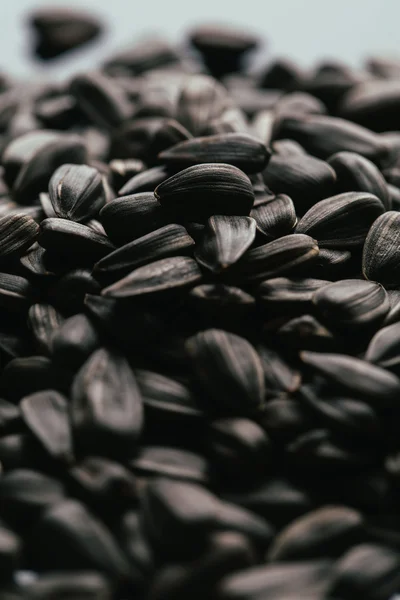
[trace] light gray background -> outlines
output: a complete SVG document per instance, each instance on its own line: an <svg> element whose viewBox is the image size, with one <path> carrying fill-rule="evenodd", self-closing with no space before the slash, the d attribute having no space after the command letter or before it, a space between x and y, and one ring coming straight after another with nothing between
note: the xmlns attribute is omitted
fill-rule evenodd
<svg viewBox="0 0 400 600"><path fill-rule="evenodd" d="M362 59L369 55L376 54L392 57L400 56L400 0L158 0L55 0L51 3L29 0L0 0L0 69L12 72L19 76L39 75L63 77L74 71L94 65L111 51L125 45L146 32L161 32L174 42L182 41L187 30L197 23L212 22L231 23L254 31L262 36L266 42L263 52L266 60L277 55L289 55L307 68L318 59L336 57L356 66L362 64ZM101 41L75 56L56 61L52 66L42 66L29 58L29 41L26 26L26 16L34 7L49 6L76 6L95 12L108 23L108 32Z"/></svg>

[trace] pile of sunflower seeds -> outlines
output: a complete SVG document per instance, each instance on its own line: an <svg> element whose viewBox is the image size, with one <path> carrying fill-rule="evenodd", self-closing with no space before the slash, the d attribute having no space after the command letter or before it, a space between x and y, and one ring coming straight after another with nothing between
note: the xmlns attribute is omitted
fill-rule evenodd
<svg viewBox="0 0 400 600"><path fill-rule="evenodd" d="M227 28L199 27L188 36L188 48L180 52L161 39L149 39L118 53L92 72L80 73L62 83L19 83L3 75L0 84L0 594L2 600L388 600L400 587L400 62L373 58L359 71L337 62L325 62L307 72L285 59L276 59L255 74L245 65L259 39ZM38 35L36 54L48 61L96 37L101 27L87 15L43 10L31 18Z"/></svg>

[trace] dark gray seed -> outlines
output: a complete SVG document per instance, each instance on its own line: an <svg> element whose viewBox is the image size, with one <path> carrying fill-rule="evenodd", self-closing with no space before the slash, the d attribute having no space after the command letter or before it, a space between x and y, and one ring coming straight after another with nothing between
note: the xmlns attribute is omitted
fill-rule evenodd
<svg viewBox="0 0 400 600"><path fill-rule="evenodd" d="M320 354L313 352L301 352L301 358L304 363L347 393L355 396L382 409L396 405L400 387L400 379L395 375L375 365L351 356L335 354Z"/></svg>
<svg viewBox="0 0 400 600"><path fill-rule="evenodd" d="M361 514L354 510L343 506L328 506L314 511L303 516L293 522L279 533L268 552L270 561L279 562L296 560L319 559L339 556L362 539L363 520Z"/></svg>
<svg viewBox="0 0 400 600"><path fill-rule="evenodd" d="M84 165L72 165L64 164L55 171L49 183L49 196L55 212L55 216L79 222L87 221L91 218L96 216L105 203L105 194L102 176L95 168Z"/></svg>
<svg viewBox="0 0 400 600"><path fill-rule="evenodd" d="M98 220L94 219L89 220L91 221L87 221L86 225L90 228L97 233L98 233L105 236L106 234L105 230L101 223Z"/></svg>
<svg viewBox="0 0 400 600"><path fill-rule="evenodd" d="M328 560L316 560L312 561L290 562L285 564L258 566L231 574L224 578L221 582L216 596L218 600L252 600L256 598L260 600L266 599L275 600L283 599L292 600L296 598L322 598L328 588L334 573L332 562Z"/></svg>
<svg viewBox="0 0 400 600"><path fill-rule="evenodd" d="M100 287L96 280L91 275L90 271L83 269L77 269L69 272L64 275L53 285L49 291L51 300L67 317L82 312L84 299L86 294L96 294L100 293Z"/></svg>
<svg viewBox="0 0 400 600"><path fill-rule="evenodd" d="M244 416L255 413L263 407L265 390L263 368L259 356L253 347L248 341L236 335L216 329L210 329L194 336L187 341L186 347L193 366L194 371L200 385L215 405L210 405L211 410L221 410L231 415Z"/></svg>
<svg viewBox="0 0 400 600"><path fill-rule="evenodd" d="M316 97L306 92L302 92L298 91L283 95L278 102L274 110L277 119L281 119L283 116L287 117L291 115L295 117L302 114L311 114L322 115L327 113L326 108L322 102Z"/></svg>
<svg viewBox="0 0 400 600"><path fill-rule="evenodd" d="M98 260L108 254L115 248L106 236L97 233L85 225L64 219L58 218L49 218L42 221L40 228L40 244L45 248L65 256L69 256L81 259L84 264L94 260Z"/></svg>
<svg viewBox="0 0 400 600"><path fill-rule="evenodd" d="M156 166L141 172L130 179L124 184L122 188L118 190L118 196L128 196L134 194L134 195L145 192L152 192L162 183L168 178L169 174L165 166Z"/></svg>
<svg viewBox="0 0 400 600"><path fill-rule="evenodd" d="M216 215L209 218L202 239L201 244L196 247L195 254L196 260L203 266L215 273L218 273L226 269L238 261L241 257L252 244L255 238L256 232L256 221L250 217L232 216Z"/></svg>
<svg viewBox="0 0 400 600"><path fill-rule="evenodd" d="M279 194L286 194L292 198L296 207L303 212L316 202L334 193L336 178L335 171L324 161L305 154L300 154L291 156L274 154L271 158L266 169L263 174L265 182L272 191Z"/></svg>
<svg viewBox="0 0 400 600"><path fill-rule="evenodd" d="M301 386L301 375L298 370L284 360L280 354L265 345L259 345L257 348L263 366L266 389L269 394L281 394L282 392L293 393Z"/></svg>
<svg viewBox="0 0 400 600"><path fill-rule="evenodd" d="M50 355L52 351L53 340L54 336L62 325L64 321L64 317L50 304L35 304L30 307L28 314L28 325L30 326L38 351L45 355Z"/></svg>
<svg viewBox="0 0 400 600"><path fill-rule="evenodd" d="M313 422L309 414L300 403L296 400L288 398L278 398L268 401L264 409L261 419L261 424L272 440L280 444L285 444L293 440L299 435L305 432L312 426Z"/></svg>
<svg viewBox="0 0 400 600"><path fill-rule="evenodd" d="M22 421L21 420L21 413L18 406L4 399L0 399L0 434L1 436L14 433L19 430L20 430Z"/></svg>
<svg viewBox="0 0 400 600"><path fill-rule="evenodd" d="M223 577L237 570L244 569L254 564L256 560L253 548L248 538L239 533L229 531L214 533L210 538L210 545L206 552L200 557L193 568L188 570L181 566L167 566L155 577L149 593L151 600L184 600L189 597L193 600L201 600L214 594L215 587Z"/></svg>
<svg viewBox="0 0 400 600"><path fill-rule="evenodd" d="M131 468L136 472L145 476L158 476L187 481L192 481L200 483L206 483L208 478L207 472L208 468L207 463L203 457L192 452L178 448L171 448L160 446L142 446L138 454L130 463Z"/></svg>
<svg viewBox="0 0 400 600"><path fill-rule="evenodd" d="M319 314L329 326L337 326L347 328L361 328L378 326L390 309L389 299L385 290L382 286L376 283L354 279L349 279L328 284L314 292L312 300Z"/></svg>
<svg viewBox="0 0 400 600"><path fill-rule="evenodd" d="M297 223L297 218L294 204L290 197L281 193L271 200L253 207L250 215L256 222L257 229L268 242L288 234L292 233Z"/></svg>
<svg viewBox="0 0 400 600"><path fill-rule="evenodd" d="M201 222L214 214L229 215L249 215L254 199L254 195L249 178L239 168L226 164L210 163L190 167L174 175L158 186L155 191L155 196L163 206L175 212L182 218Z"/></svg>
<svg viewBox="0 0 400 600"><path fill-rule="evenodd" d="M238 473L241 473L240 477L245 480L257 478L264 473L270 462L271 456L271 446L269 438L261 426L249 419L241 418L216 419L212 424L208 436L208 453L212 467L219 475L237 478Z"/></svg>
<svg viewBox="0 0 400 600"><path fill-rule="evenodd" d="M335 171L337 178L336 186L338 191L342 192L359 191L371 193L379 198L388 211L391 206L391 200L387 184L383 176L375 165L371 161L364 157L353 152L340 152L330 157L328 162Z"/></svg>
<svg viewBox="0 0 400 600"><path fill-rule="evenodd" d="M400 217L400 213L393 211L388 211L375 220L370 229L366 238L363 251L362 266L363 275L367 279L378 281L388 287L398 287L400 279L399 263Z"/></svg>
<svg viewBox="0 0 400 600"><path fill-rule="evenodd" d="M303 75L299 67L295 63L288 59L284 58L276 58L268 66L261 76L259 84L262 88L271 89L278 89L287 90L296 89L301 82Z"/></svg>
<svg viewBox="0 0 400 600"><path fill-rule="evenodd" d="M365 360L372 362L397 374L400 374L400 323L396 322L379 330L371 339L365 354Z"/></svg>
<svg viewBox="0 0 400 600"><path fill-rule="evenodd" d="M51 342L52 354L56 363L67 365L73 369L80 368L93 352L97 350L100 345L100 340L96 330L91 322L85 314L77 314L64 321L53 335Z"/></svg>
<svg viewBox="0 0 400 600"><path fill-rule="evenodd" d="M0 499L2 510L2 514L13 526L17 525L16 529L24 528L27 523L33 523L46 508L62 501L64 497L64 488L61 482L42 473L26 469L15 469L3 474L0 480Z"/></svg>
<svg viewBox="0 0 400 600"><path fill-rule="evenodd" d="M313 413L320 419L322 424L341 436L350 436L355 439L376 442L382 435L382 428L378 415L370 406L363 402L352 398L332 397L328 397L320 398L310 386L303 386L300 391L301 397Z"/></svg>
<svg viewBox="0 0 400 600"><path fill-rule="evenodd" d="M231 107L226 109L219 117L212 119L204 131L204 135L215 135L231 133L249 133L249 128L246 116L240 108Z"/></svg>
<svg viewBox="0 0 400 600"><path fill-rule="evenodd" d="M70 486L73 494L99 514L107 521L110 517L110 511L124 511L137 502L137 485L135 476L123 465L104 458L88 456L68 470L68 474L72 481Z"/></svg>
<svg viewBox="0 0 400 600"><path fill-rule="evenodd" d="M42 573L39 578L28 584L26 588L30 600L51 600L55 598L62 598L66 599L78 598L84 600L112 600L113 594L112 587L108 580L99 573L94 571L83 571L81 570L63 573Z"/></svg>
<svg viewBox="0 0 400 600"><path fill-rule="evenodd" d="M320 248L317 264L317 268L322 275L328 276L328 275L332 276L338 274L344 274L351 264L352 259L352 255L350 251L346 250L326 248Z"/></svg>
<svg viewBox="0 0 400 600"><path fill-rule="evenodd" d="M133 112L132 106L127 97L124 90L117 85L113 80L100 72L93 72L75 76L70 83L70 92L74 97L80 110L86 115L90 122L94 123L102 128L111 129L119 126L131 117Z"/></svg>
<svg viewBox="0 0 400 600"><path fill-rule="evenodd" d="M269 523L263 518L244 508L231 503L218 501L215 527L220 530L234 531L248 536L259 548L266 549L271 542L275 532Z"/></svg>
<svg viewBox="0 0 400 600"><path fill-rule="evenodd" d="M272 142L272 149L274 153L283 156L289 157L301 155L305 154L305 151L302 146L295 141L290 139L279 139Z"/></svg>
<svg viewBox="0 0 400 600"><path fill-rule="evenodd" d="M343 340L337 334L336 336L316 319L314 316L307 314L302 315L291 319L278 328L275 334L279 336L281 342L287 347L298 350L305 349L319 351L331 351L343 347Z"/></svg>
<svg viewBox="0 0 400 600"><path fill-rule="evenodd" d="M265 168L270 155L265 145L249 135L238 133L227 133L216 135L191 139L177 144L159 154L159 159L173 169L180 170L201 163L225 163L233 165L247 173L256 173L261 171Z"/></svg>
<svg viewBox="0 0 400 600"><path fill-rule="evenodd" d="M253 135L256 138L266 145L270 146L273 133L273 129L275 122L275 114L272 108L268 110L261 110L256 113L252 120L251 124L250 131Z"/></svg>
<svg viewBox="0 0 400 600"><path fill-rule="evenodd" d="M3 585L12 579L13 574L18 567L21 559L22 543L18 536L11 530L0 524L0 581Z"/></svg>
<svg viewBox="0 0 400 600"><path fill-rule="evenodd" d="M48 193L44 192L43 192L39 194L39 198L41 207L45 216L51 218L56 217L56 213L55 212Z"/></svg>
<svg viewBox="0 0 400 600"><path fill-rule="evenodd" d="M113 133L111 151L112 155L124 159L134 157L143 161L148 165L152 165L161 162L158 158L159 154L181 142L191 138L191 134L179 123L173 119L155 116L151 116L139 118L135 117L135 119L123 125ZM141 169L135 174L133 172L130 178L126 178L125 183L145 169ZM121 186L116 187L117 191Z"/></svg>
<svg viewBox="0 0 400 600"><path fill-rule="evenodd" d="M18 312L26 310L31 302L34 295L34 291L30 282L26 279L17 275L6 273L0 273L0 307L13 312Z"/></svg>
<svg viewBox="0 0 400 600"><path fill-rule="evenodd" d="M29 429L44 447L51 456L58 460L69 462L73 457L72 433L69 420L69 405L67 399L57 392L53 390L46 390L24 397L20 403L20 406L23 420Z"/></svg>
<svg viewBox="0 0 400 600"><path fill-rule="evenodd" d="M154 69L160 69L174 64L178 62L178 57L176 52L169 42L158 36L148 36L126 49L113 56L105 65L106 69L109 70L121 68L131 74L138 75Z"/></svg>
<svg viewBox="0 0 400 600"><path fill-rule="evenodd" d="M128 275L102 291L102 295L115 298L128 298L142 295L172 291L183 287L192 286L200 281L202 277L201 272L196 262L191 258L183 256L176 256L162 259L139 268Z"/></svg>
<svg viewBox="0 0 400 600"><path fill-rule="evenodd" d="M167 224L166 214L152 192L145 192L115 199L104 206L100 213L100 219L108 235L112 241L118 245L123 245L162 227Z"/></svg>
<svg viewBox="0 0 400 600"><path fill-rule="evenodd" d="M21 214L21 215L4 216L0 218L0 259L3 260L20 256L32 245L39 235L39 226L32 218Z"/></svg>
<svg viewBox="0 0 400 600"><path fill-rule="evenodd" d="M213 75L218 77L224 74L239 71L241 60L244 54L255 48L258 44L258 39L250 33L245 32L241 29L236 29L226 26L224 27L216 25L203 25L196 28L190 35L190 42L201 54L206 66Z"/></svg>
<svg viewBox="0 0 400 600"><path fill-rule="evenodd" d="M374 131L385 131L398 130L400 126L400 122L398 116L398 112L400 105L400 86L397 80L391 80L373 79L359 84L351 89L345 96L340 107L340 114L343 118L363 125Z"/></svg>
<svg viewBox="0 0 400 600"><path fill-rule="evenodd" d="M103 523L95 518L82 504L75 500L66 500L47 509L33 528L31 540L32 561L39 569L48 571L93 569L105 573L112 578L118 580L129 578L129 563L109 531Z"/></svg>
<svg viewBox="0 0 400 600"><path fill-rule="evenodd" d="M177 108L177 113L179 120L187 129L191 134L197 137L203 135L210 121L221 116L226 108L230 105L226 89L211 77L204 75L193 75L184 80L178 99Z"/></svg>
<svg viewBox="0 0 400 600"><path fill-rule="evenodd" d="M381 201L374 195L363 192L348 192L322 200L309 209L299 222L296 228L296 233L306 234L315 237L319 245L331 248L351 248L357 246L362 246L372 224L384 211L384 207Z"/></svg>
<svg viewBox="0 0 400 600"><path fill-rule="evenodd" d="M249 118L253 118L262 111L268 112L273 111L282 96L282 92L278 90L264 90L253 87L233 87L230 92L232 98L237 107ZM260 140L269 144L270 140L270 136L269 138ZM266 132L269 137L272 133L272 131ZM267 119L269 122L269 117Z"/></svg>
<svg viewBox="0 0 400 600"><path fill-rule="evenodd" d="M145 164L141 160L129 158L127 159L114 159L109 163L112 187L117 191L130 179L146 169Z"/></svg>
<svg viewBox="0 0 400 600"><path fill-rule="evenodd" d="M51 270L50 265L48 265L46 261L46 257L47 251L38 244L34 243L29 251L25 255L21 257L20 262L23 267L29 272L29 276L34 276L37 278L52 278L54 274Z"/></svg>
<svg viewBox="0 0 400 600"><path fill-rule="evenodd" d="M19 170L13 186L13 196L16 201L23 204L30 204L33 197L41 192L46 191L50 179L55 170L61 165L66 163L81 164L87 160L87 152L82 138L76 134L59 132L55 137L40 145L29 159L24 162Z"/></svg>
<svg viewBox="0 0 400 600"><path fill-rule="evenodd" d="M311 305L313 294L318 290L327 286L330 282L326 280L307 278L299 279L282 277L278 277L263 282L259 285L258 294L263 304L270 308L275 308L283 310L290 310L306 312Z"/></svg>
<svg viewBox="0 0 400 600"><path fill-rule="evenodd" d="M51 7L36 9L30 16L29 23L36 33L35 53L37 57L43 60L50 60L74 49L82 46L99 36L102 30L102 25L99 20L84 11Z"/></svg>
<svg viewBox="0 0 400 600"><path fill-rule="evenodd" d="M160 259L176 255L189 254L193 251L195 243L193 239L189 236L185 228L180 225L171 224L156 230L125 245L109 254L95 265L93 271L94 276L101 281L109 282L114 282L129 274L132 271L137 268Z"/></svg>
<svg viewBox="0 0 400 600"><path fill-rule="evenodd" d="M56 366L49 358L42 356L24 356L15 358L8 362L1 375L0 380L0 387L3 397L16 401L29 394L45 389L54 389L67 394L71 381L71 374L61 366Z"/></svg>
<svg viewBox="0 0 400 600"><path fill-rule="evenodd" d="M278 239L248 251L234 270L235 276L238 280L246 282L256 282L286 274L296 268L316 260L319 252L318 243L313 239L307 235L297 234L292 234Z"/></svg>
<svg viewBox="0 0 400 600"><path fill-rule="evenodd" d="M346 599L358 597L368 600L385 600L398 592L400 584L400 576L399 572L400 562L400 554L393 549L388 547L365 543L353 547L336 563L333 581L328 590L330 597L338 597Z"/></svg>
<svg viewBox="0 0 400 600"><path fill-rule="evenodd" d="M133 373L125 358L120 355L102 348L95 351L83 365L75 377L72 387L71 417L74 430L79 445L99 455L112 456L127 452L133 453L139 435L143 425L143 405L141 396Z"/></svg>
<svg viewBox="0 0 400 600"><path fill-rule="evenodd" d="M58 129L63 130L68 129L74 125L74 122L80 118L79 112L77 108L75 99L70 94L58 94L57 96L42 99L37 102L35 108L35 116L47 129Z"/></svg>
<svg viewBox="0 0 400 600"><path fill-rule="evenodd" d="M373 162L379 162L387 153L387 146L384 139L375 133L361 126L336 117L321 115L304 115L296 118L292 116L283 119L280 123L277 138L288 138L298 142L309 153L320 158L325 159L338 152L345 151L354 152L368 158Z"/></svg>
<svg viewBox="0 0 400 600"><path fill-rule="evenodd" d="M251 311L255 305L255 298L240 288L219 284L202 284L190 290L189 295L190 299L198 310L217 315L221 318L228 316L237 316L245 314Z"/></svg>

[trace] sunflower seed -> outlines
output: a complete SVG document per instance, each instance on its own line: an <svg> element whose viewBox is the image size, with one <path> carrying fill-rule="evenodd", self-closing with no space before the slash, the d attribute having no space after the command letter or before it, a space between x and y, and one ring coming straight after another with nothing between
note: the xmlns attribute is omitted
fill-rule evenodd
<svg viewBox="0 0 400 600"><path fill-rule="evenodd" d="M251 211L250 216L256 221L257 231L261 233L263 237L266 241L270 241L291 233L295 227L297 222L295 207L291 198L281 193L271 200L261 204L255 205Z"/></svg>
<svg viewBox="0 0 400 600"><path fill-rule="evenodd" d="M400 124L398 120L397 112L400 105L400 87L397 81L375 79L364 82L354 87L346 94L340 107L340 115L344 118L355 122L365 126L374 131L384 131L397 130Z"/></svg>
<svg viewBox="0 0 400 600"><path fill-rule="evenodd" d="M14 215L10 216L5 216L0 218L0 260L21 256L34 242L39 234L39 227L35 221L30 217L23 215Z"/></svg>
<svg viewBox="0 0 400 600"><path fill-rule="evenodd" d="M64 573L49 573L41 574L39 578L26 586L30 600L50 600L55 597L74 598L81 598L87 600L112 600L113 591L109 581L98 572L81 570Z"/></svg>
<svg viewBox="0 0 400 600"><path fill-rule="evenodd" d="M21 541L17 535L12 530L0 525L0 565L1 571L0 580L4 586L12 579L12 576L20 561L20 557L22 546Z"/></svg>
<svg viewBox="0 0 400 600"><path fill-rule="evenodd" d="M45 355L51 354L54 336L58 331L64 322L64 318L51 304L35 304L30 307L28 314L28 323L32 331L38 351Z"/></svg>
<svg viewBox="0 0 400 600"><path fill-rule="evenodd" d="M279 194L286 194L292 198L295 205L302 213L316 202L330 195L334 192L336 180L336 175L333 169L324 161L305 154L300 154L291 156L275 154L271 158L266 169L263 174L265 182L272 191Z"/></svg>
<svg viewBox="0 0 400 600"><path fill-rule="evenodd" d="M99 211L105 203L105 195L102 178L99 172L95 168L84 165L63 165L54 172L49 184L49 192L50 200L54 208L55 216L73 220L79 222L86 221L97 215Z"/></svg>
<svg viewBox="0 0 400 600"><path fill-rule="evenodd" d="M26 356L13 359L7 364L2 373L0 380L0 387L3 395L6 399L19 400L25 396L40 390L49 389L54 389L63 393L68 394L71 381L71 374L61 366L56 366L49 358L42 356Z"/></svg>
<svg viewBox="0 0 400 600"><path fill-rule="evenodd" d="M130 464L131 468L138 473L153 476L167 477L167 478L204 483L207 481L207 462L200 456L186 450L175 448L169 448L161 446L149 446L141 448L138 454Z"/></svg>
<svg viewBox="0 0 400 600"><path fill-rule="evenodd" d="M95 265L93 271L94 276L102 281L114 282L129 274L132 270L159 259L177 255L181 255L185 252L190 253L193 249L195 244L193 239L189 236L185 228L179 225L171 224L156 230L125 245L109 254Z"/></svg>
<svg viewBox="0 0 400 600"><path fill-rule="evenodd" d="M27 309L33 297L33 288L28 280L20 276L7 273L0 273L0 307L12 311L20 312Z"/></svg>
<svg viewBox="0 0 400 600"><path fill-rule="evenodd" d="M395 405L400 388L400 381L397 376L377 366L354 357L336 354L320 354L313 352L301 352L301 360L318 373L332 382L346 393L353 394L363 400L383 409Z"/></svg>
<svg viewBox="0 0 400 600"><path fill-rule="evenodd" d="M215 402L215 407L210 406L211 409L221 410L238 416L251 414L261 409L264 401L265 390L263 369L259 356L253 347L244 338L219 330L212 329L200 333L189 339L186 345L188 353L192 362L194 371L204 392Z"/></svg>
<svg viewBox="0 0 400 600"><path fill-rule="evenodd" d="M156 166L141 172L128 180L118 192L118 196L125 196L134 195L145 192L153 192L157 186L163 183L168 178L169 174L165 166Z"/></svg>
<svg viewBox="0 0 400 600"><path fill-rule="evenodd" d="M317 289L313 295L312 300L319 314L329 326L336 326L350 328L377 327L389 311L390 305L385 289L380 285L373 282L351 279L328 284L320 289Z"/></svg>
<svg viewBox="0 0 400 600"><path fill-rule="evenodd" d="M187 77L183 84L178 100L177 109L179 120L193 136L203 135L205 129L210 121L220 116L229 104L226 91L224 87L212 78L205 75L193 75Z"/></svg>
<svg viewBox="0 0 400 600"><path fill-rule="evenodd" d="M203 266L216 273L220 272L237 262L250 246L254 240L256 232L256 224L253 218L247 217L237 217L231 216L217 215L211 217L208 221L204 232L201 244L196 248L195 255L197 261Z"/></svg>
<svg viewBox="0 0 400 600"><path fill-rule="evenodd" d="M374 195L362 192L349 192L319 201L300 220L296 228L296 233L311 235L317 239L319 245L334 248L350 248L363 245L364 241L373 222L383 213L384 209L382 202Z"/></svg>
<svg viewBox="0 0 400 600"><path fill-rule="evenodd" d="M165 258L139 268L107 288L103 289L102 295L117 298L128 298L141 295L172 291L182 287L191 286L201 280L202 276L201 272L195 261L189 257L181 256L175 256L177 257Z"/></svg>
<svg viewBox="0 0 400 600"><path fill-rule="evenodd" d="M188 220L203 221L213 214L232 215L248 215L254 200L254 195L249 178L238 168L227 164L210 163L190 167L174 175L158 186L155 191L155 196L163 206L176 212Z"/></svg>
<svg viewBox="0 0 400 600"><path fill-rule="evenodd" d="M379 330L371 339L365 354L365 360L375 363L397 374L400 374L400 323L394 323Z"/></svg>
<svg viewBox="0 0 400 600"><path fill-rule="evenodd" d="M141 160L137 159L113 159L109 164L110 169L111 173L111 178L112 186L114 190L118 190L130 179L141 172L145 170L145 164Z"/></svg>
<svg viewBox="0 0 400 600"><path fill-rule="evenodd" d="M64 219L58 218L47 218L41 222L40 237L40 244L45 248L76 259L82 258L83 262L87 263L101 258L111 252L115 248L106 236L97 233L85 225Z"/></svg>
<svg viewBox="0 0 400 600"><path fill-rule="evenodd" d="M248 135L239 133L227 133L212 136L195 138L177 144L159 154L159 159L169 167L179 170L201 163L227 163L237 167L246 173L256 173L262 171L265 167L269 158L269 154L265 145Z"/></svg>
<svg viewBox="0 0 400 600"><path fill-rule="evenodd" d="M299 279L280 277L267 280L261 283L258 289L258 293L263 304L270 308L276 308L284 310L299 310L306 313L311 305L314 292L328 285L330 281L309 278Z"/></svg>
<svg viewBox="0 0 400 600"><path fill-rule="evenodd" d="M370 229L366 238L363 251L362 266L363 274L366 279L378 281L388 287L398 287L399 282L398 267L398 249L400 213L393 211L388 211L375 220Z"/></svg>
<svg viewBox="0 0 400 600"><path fill-rule="evenodd" d="M67 399L57 392L53 390L45 390L25 397L20 403L20 406L23 420L29 429L44 447L50 455L59 460L68 462L72 460L73 455L72 434L69 419L69 408Z"/></svg>
<svg viewBox="0 0 400 600"><path fill-rule="evenodd" d="M102 348L95 351L83 365L74 380L72 388L72 400L71 411L73 428L79 445L93 450L101 455L116 454L125 450L133 452L135 444L142 428L143 420L143 411L142 400L133 373L125 359L121 356Z"/></svg>
<svg viewBox="0 0 400 600"><path fill-rule="evenodd" d="M386 210L390 210L391 204L388 187L384 178L376 166L366 158L359 155L353 152L340 152L330 157L328 162L335 171L337 178L336 186L338 191L342 192L359 191L371 193L380 199Z"/></svg>
<svg viewBox="0 0 400 600"><path fill-rule="evenodd" d="M203 311L210 312L221 317L231 315L239 316L245 314L255 307L255 298L243 290L235 287L222 284L201 284L189 291L189 296L192 301L194 306Z"/></svg>
<svg viewBox="0 0 400 600"><path fill-rule="evenodd" d="M129 48L118 53L107 62L105 66L107 70L120 67L132 74L138 75L154 69L168 66L177 62L178 58L174 48L163 38L155 37L147 37L137 42Z"/></svg>
<svg viewBox="0 0 400 600"><path fill-rule="evenodd" d="M97 350L100 345L99 335L90 320L83 314L78 314L62 322L52 336L51 341L52 354L55 361L60 364L67 364L73 369L80 368L93 352Z"/></svg>

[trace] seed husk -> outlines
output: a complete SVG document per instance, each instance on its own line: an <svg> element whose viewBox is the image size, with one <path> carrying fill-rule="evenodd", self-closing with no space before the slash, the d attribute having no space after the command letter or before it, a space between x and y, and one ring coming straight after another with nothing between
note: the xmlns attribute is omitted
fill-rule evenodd
<svg viewBox="0 0 400 600"><path fill-rule="evenodd" d="M86 600L112 600L113 590L111 585L107 578L95 571L89 571L82 570L63 573L44 573L37 579L27 585L31 600L49 600L54 597L75 598L83 598Z"/></svg>
<svg viewBox="0 0 400 600"><path fill-rule="evenodd" d="M142 448L130 465L135 473L151 476L168 477L168 478L201 483L206 483L208 478L207 473L207 462L201 456L185 450L177 448L171 448L160 446L148 446Z"/></svg>
<svg viewBox="0 0 400 600"><path fill-rule="evenodd" d="M208 221L202 239L201 244L196 247L195 254L196 260L203 266L215 273L218 273L226 269L238 261L254 241L256 233L256 221L250 217L214 215Z"/></svg>
<svg viewBox="0 0 400 600"><path fill-rule="evenodd" d="M235 133L226 133L212 136L194 138L177 144L159 154L159 160L171 168L179 170L201 163L222 163L234 165L246 173L255 173L265 170L270 155L265 145L247 134Z"/></svg>
<svg viewBox="0 0 400 600"><path fill-rule="evenodd" d="M398 395L400 388L400 381L397 376L380 367L354 357L336 354L320 354L313 352L301 352L301 360L318 373L333 383L346 393L353 395L379 408L383 409L396 405Z"/></svg>
<svg viewBox="0 0 400 600"><path fill-rule="evenodd" d="M363 245L372 224L384 211L384 207L381 201L374 195L362 192L348 192L322 200L309 209L307 213L301 218L296 227L296 233L309 235L318 240L318 244L322 247L337 248L351 248Z"/></svg>
<svg viewBox="0 0 400 600"><path fill-rule="evenodd" d="M143 425L143 408L141 396L133 373L125 358L101 347L93 353L83 365L75 377L72 387L72 396L71 415L74 431L79 445L101 455L111 455L127 451L134 452L135 445Z"/></svg>
<svg viewBox="0 0 400 600"><path fill-rule="evenodd" d="M282 310L290 310L306 312L310 308L313 296L316 291L327 286L330 282L326 280L315 279L311 278L296 278L277 277L265 281L260 284L258 288L258 294L263 304L269 308L276 308Z"/></svg>
<svg viewBox="0 0 400 600"><path fill-rule="evenodd" d="M33 289L29 281L23 277L6 273L0 273L0 307L10 311L23 312L26 310L31 302L34 295Z"/></svg>
<svg viewBox="0 0 400 600"><path fill-rule="evenodd" d="M387 369L397 374L400 374L400 323L397 322L380 329L371 339L365 354L365 360L369 361Z"/></svg>
<svg viewBox="0 0 400 600"><path fill-rule="evenodd" d="M35 304L30 307L28 314L28 323L32 331L38 351L45 355L50 355L52 351L54 335L58 332L64 321L62 314L49 304Z"/></svg>
<svg viewBox="0 0 400 600"><path fill-rule="evenodd" d="M43 390L43 391L24 397L20 403L22 418L29 429L44 447L51 456L58 460L68 462L72 460L73 454L73 450L72 433L69 418L69 407L67 399L57 392L53 390Z"/></svg>
<svg viewBox="0 0 400 600"><path fill-rule="evenodd" d="M126 196L145 192L154 191L156 187L165 181L169 175L167 168L163 166L156 166L141 172L129 179L118 191L118 196Z"/></svg>
<svg viewBox="0 0 400 600"><path fill-rule="evenodd" d="M278 238L293 232L297 222L295 207L291 198L283 194L279 194L274 198L264 203L253 206L250 215L256 222L257 231L261 233L263 238L267 241L271 241Z"/></svg>
<svg viewBox="0 0 400 600"><path fill-rule="evenodd" d="M79 222L84 222L97 215L100 210L105 203L105 193L102 178L100 174L95 168L84 165L65 165L58 168L54 173L49 184L49 197L55 212L55 216Z"/></svg>
<svg viewBox="0 0 400 600"><path fill-rule="evenodd" d="M52 355L56 363L67 365L73 369L80 368L89 357L100 345L100 338L94 326L87 316L83 314L77 314L62 322L53 334L51 338L51 345Z"/></svg>
<svg viewBox="0 0 400 600"><path fill-rule="evenodd" d="M128 298L136 296L172 291L183 287L192 286L200 281L202 277L201 272L196 262L191 258L183 256L162 259L139 268L112 285L102 290L102 295L113 298Z"/></svg>
<svg viewBox="0 0 400 600"><path fill-rule="evenodd" d="M21 256L35 241L39 234L39 226L32 218L21 214L17 215L5 216L0 218L0 259L3 260Z"/></svg>
<svg viewBox="0 0 400 600"><path fill-rule="evenodd" d="M319 315L323 318L325 322L335 326L349 328L377 327L389 311L390 306L386 291L382 286L376 283L353 279L349 279L328 284L315 292L312 299Z"/></svg>
<svg viewBox="0 0 400 600"><path fill-rule="evenodd" d="M58 218L48 218L42 221L40 231L40 243L46 250L58 252L63 255L77 260L82 259L83 264L97 260L108 254L115 248L106 236L97 233L92 229L85 225L64 219Z"/></svg>
<svg viewBox="0 0 400 600"><path fill-rule="evenodd" d="M188 220L192 220L202 222L214 214L229 215L248 215L254 202L254 195L249 177L235 166L219 163L208 163L189 167L166 180L155 189L155 196L158 201L169 210L176 212Z"/></svg>
<svg viewBox="0 0 400 600"><path fill-rule="evenodd" d="M399 282L398 263L398 252L399 228L400 218L399 213L392 211L388 211L376 219L373 223L366 238L363 251L362 266L363 274L366 279L377 281L388 287L398 287Z"/></svg>
<svg viewBox="0 0 400 600"><path fill-rule="evenodd" d="M188 77L183 83L177 103L177 112L181 124L194 136L201 136L211 120L221 116L229 104L226 91L224 87L211 77L204 75L193 75Z"/></svg>
<svg viewBox="0 0 400 600"><path fill-rule="evenodd" d="M194 248L195 244L194 240L189 236L185 228L180 225L171 224L156 230L125 245L111 253L94 265L93 273L95 277L102 281L113 282L120 279L128 274L135 269L144 265L166 257L177 255L181 255L186 252L190 254Z"/></svg>
<svg viewBox="0 0 400 600"><path fill-rule="evenodd" d="M210 406L211 410L215 409L225 411L229 414L240 415L253 414L262 408L265 390L263 369L259 356L253 347L244 339L236 335L221 330L212 329L199 333L187 341L186 347L199 383L215 404L216 407Z"/></svg>
<svg viewBox="0 0 400 600"><path fill-rule="evenodd" d="M340 152L330 157L328 162L335 171L337 179L336 184L337 190L341 192L356 191L361 191L370 193L378 197L382 202L387 211L391 209L391 201L387 183L377 167L368 159L353 152Z"/></svg>

